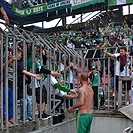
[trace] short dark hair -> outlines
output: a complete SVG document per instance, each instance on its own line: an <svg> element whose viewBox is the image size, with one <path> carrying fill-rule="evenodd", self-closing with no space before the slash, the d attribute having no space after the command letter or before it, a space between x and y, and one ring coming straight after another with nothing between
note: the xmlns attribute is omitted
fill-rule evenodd
<svg viewBox="0 0 133 133"><path fill-rule="evenodd" d="M121 47L119 48L123 50L126 52L127 52L127 48L125 46L123 46Z"/></svg>

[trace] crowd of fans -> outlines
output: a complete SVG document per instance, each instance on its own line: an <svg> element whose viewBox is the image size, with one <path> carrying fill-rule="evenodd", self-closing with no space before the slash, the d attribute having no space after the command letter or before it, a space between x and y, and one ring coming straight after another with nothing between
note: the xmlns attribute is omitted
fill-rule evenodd
<svg viewBox="0 0 133 133"><path fill-rule="evenodd" d="M56 1L54 0L24 0L22 3L22 7L25 8L35 6L41 4L43 4L49 2Z"/></svg>
<svg viewBox="0 0 133 133"><path fill-rule="evenodd" d="M112 73L110 77L112 79L114 72L112 69L108 70L108 65L107 61L103 64L103 60L98 60L104 57L108 58L108 55L102 50L106 47L108 52L114 53L116 49L122 46L126 46L128 50L128 55L133 56L133 50L132 48L133 44L133 24L130 28L126 22L119 24L114 22L110 22L107 27L103 27L95 29L78 31L66 31L46 34L44 35L46 39L50 39L58 44L65 45L69 48L74 50L83 58L88 59L88 67L89 71L97 77L97 88L102 87L102 76L105 69L106 74ZM59 56L58 49L55 53L55 55L51 55L51 64L54 68L52 71L47 69L46 63L47 55L47 49L43 49L41 54L40 47L35 46L35 56L36 72L39 74L43 73L44 77L43 81L47 79L47 74L51 75L51 92L56 94L55 98L58 101L55 106L51 108L51 114L55 111L59 112L59 106L62 110L62 105L65 99L78 97L70 94L63 93L63 91L67 92L71 92L71 91L75 86L75 77L79 71L78 66L74 63L74 58L69 58L67 55L61 54L61 61L59 64ZM36 81L36 87L35 85L36 93L36 98L38 114L38 117L47 118L50 116L45 112L45 107L47 96L46 90L48 90L47 83L44 83L42 87L43 88L42 93L42 103L40 103L40 83L38 86L38 81ZM20 92L17 96L21 102L22 106L21 111L21 115L20 120L24 121L22 109L23 111L23 86L20 86L24 83L20 83L18 86L18 92ZM29 45L27 49L27 69L29 72L32 68L32 57L31 53L32 53L31 45ZM30 98L26 96L26 101L30 104L26 104L29 109L27 113L27 117L26 120L32 121L31 104L32 103ZM24 60L20 60L20 65L18 68L20 75L18 78L22 78L18 82L22 81L23 74L21 73L28 74L22 66ZM24 48L22 43L20 42L18 45L19 52L17 56L21 58ZM101 100L100 109L105 109L104 89L103 89ZM11 62L15 60L14 58L12 59L13 46L10 42L9 49L9 56L12 60ZM94 109L99 109L97 101L98 100L97 93L94 97L95 102L94 105ZM66 108L68 108L68 103L73 106L73 101L67 102L66 100ZM11 82L13 77L12 76L12 72L13 71L9 72L10 77L9 82ZM42 54L43 58L43 65L41 65L40 55ZM13 63L9 64L10 70L13 70ZM58 74L59 78L62 75L61 81L53 76L57 76ZM109 67L113 68L114 60L113 60ZM40 110L40 104L42 104L42 113ZM31 75L37 78L38 78L38 75ZM114 89L114 83L112 83L112 89ZM91 79L92 85L94 79ZM54 92L52 88L57 89ZM98 77L100 78L100 85ZM94 83L94 90L96 87ZM97 90L94 94L99 92ZM53 95L51 95L52 100L53 99ZM57 69L60 73L56 72ZM13 123L10 120L9 123ZM104 66L106 68L103 70ZM10 104L12 101L10 99ZM28 118L28 113L30 115ZM114 90L113 91L115 94ZM29 95L31 94L26 94Z"/></svg>
<svg viewBox="0 0 133 133"><path fill-rule="evenodd" d="M115 59L111 59L110 62L110 64L108 64L108 58L109 56L105 53L104 52L105 47L109 53L119 53L121 47L126 47L127 63L127 65L130 65L130 77L132 74L132 70L131 72L132 66L132 61L131 57L133 56L133 20L131 20L131 24L130 25L125 21L122 23L120 23L110 22L107 27L101 27L94 30L92 28L91 32L90 30L74 31L58 32L54 33L51 34L51 38L59 43L62 43L62 45L65 45L71 49L73 49L82 57L88 59L88 69L92 72L91 70L92 66L95 66L95 70L99 71L101 80L103 75L103 74L107 75L109 74L110 75L111 83L110 88L112 88L113 92L113 97L115 94L114 89L115 87L114 82L112 79L114 80L115 68L114 69ZM129 94L126 99L128 99L126 105L129 105ZM102 104L103 109L104 108L104 104ZM131 88L131 82L130 84L130 90ZM118 100L116 105L118 106ZM98 107L96 106L95 108L97 109ZM125 60L123 57L123 61ZM116 88L117 90L118 88L118 87ZM104 101L103 98L102 101Z"/></svg>
<svg viewBox="0 0 133 133"><path fill-rule="evenodd" d="M24 0L22 4L22 6L23 8L30 7L40 4L42 4L48 2L48 0Z"/></svg>

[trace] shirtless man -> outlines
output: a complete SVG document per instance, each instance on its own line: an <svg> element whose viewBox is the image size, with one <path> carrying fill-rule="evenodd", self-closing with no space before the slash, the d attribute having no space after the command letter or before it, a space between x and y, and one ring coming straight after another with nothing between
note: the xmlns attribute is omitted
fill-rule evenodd
<svg viewBox="0 0 133 133"><path fill-rule="evenodd" d="M93 91L91 87L88 84L88 75L86 73L82 73L80 77L80 79L82 86L78 91L79 95L78 99L76 104L68 109L68 112L71 113L74 109L78 108L78 114L76 119L77 123L77 133L90 133L90 129L92 120L93 119L92 112L93 95Z"/></svg>

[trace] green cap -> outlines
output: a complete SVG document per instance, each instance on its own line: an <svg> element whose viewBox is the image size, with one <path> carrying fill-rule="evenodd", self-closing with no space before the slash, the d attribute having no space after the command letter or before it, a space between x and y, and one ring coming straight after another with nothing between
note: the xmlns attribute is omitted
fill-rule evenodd
<svg viewBox="0 0 133 133"><path fill-rule="evenodd" d="M94 70L97 68L94 66L93 67L92 65L91 70L95 69Z"/></svg>

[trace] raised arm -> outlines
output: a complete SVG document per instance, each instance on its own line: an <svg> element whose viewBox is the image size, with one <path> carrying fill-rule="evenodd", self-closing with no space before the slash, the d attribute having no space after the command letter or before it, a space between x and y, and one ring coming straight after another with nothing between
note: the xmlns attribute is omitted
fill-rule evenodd
<svg viewBox="0 0 133 133"><path fill-rule="evenodd" d="M0 13L2 14L5 21L5 25L9 25L9 19L4 9L2 8L4 7L0 7Z"/></svg>
<svg viewBox="0 0 133 133"><path fill-rule="evenodd" d="M115 57L115 55L106 51L108 50L105 48L104 51L104 53L112 57Z"/></svg>

